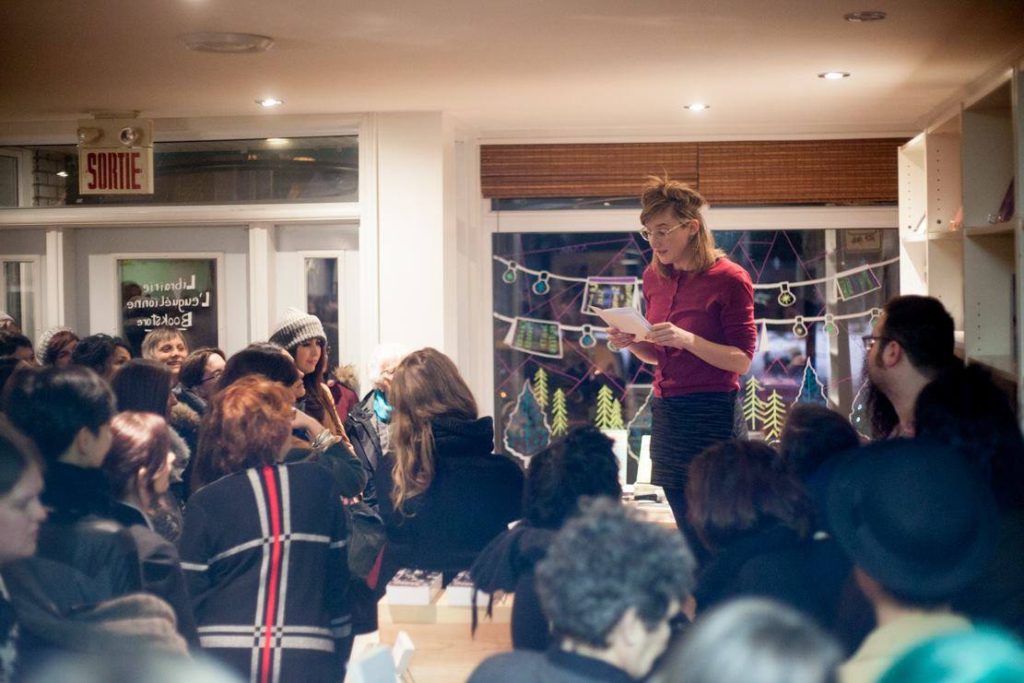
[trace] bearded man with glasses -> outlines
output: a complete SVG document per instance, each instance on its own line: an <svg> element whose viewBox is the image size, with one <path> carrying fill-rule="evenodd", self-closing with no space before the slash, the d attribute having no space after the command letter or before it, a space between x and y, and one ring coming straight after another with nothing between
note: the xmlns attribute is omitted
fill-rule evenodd
<svg viewBox="0 0 1024 683"><path fill-rule="evenodd" d="M915 434L913 415L919 394L941 371L960 362L954 354L954 321L940 301L932 297L912 295L894 297L885 306L870 335L863 337L865 352L865 373L868 384L867 406L874 438L911 437Z"/></svg>

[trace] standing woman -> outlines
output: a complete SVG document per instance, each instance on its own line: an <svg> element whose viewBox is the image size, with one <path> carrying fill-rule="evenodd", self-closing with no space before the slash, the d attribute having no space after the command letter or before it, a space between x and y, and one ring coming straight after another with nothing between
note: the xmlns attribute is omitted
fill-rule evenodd
<svg viewBox="0 0 1024 683"><path fill-rule="evenodd" d="M305 396L300 402L299 408L316 419L335 436L340 436L347 444L348 440L342 422L337 413L332 395L326 381L326 371L328 362L327 339L322 323L317 317L289 307L284 317L277 325L269 340L287 351L295 361L296 366L303 375L303 383L305 387Z"/></svg>
<svg viewBox="0 0 1024 683"><path fill-rule="evenodd" d="M628 348L639 360L656 365L652 411L652 483L662 486L680 530L686 522L685 492L689 462L706 447L733 437L736 400L740 376L749 370L756 343L752 282L746 270L728 260L717 247L701 212L707 204L698 192L677 181L652 177L641 195L641 236L652 244L652 261L643 274L643 291L647 304L647 318L654 327L642 340L611 327L609 337L618 348Z"/></svg>
<svg viewBox="0 0 1024 683"><path fill-rule="evenodd" d="M324 476L320 466L313 463L278 464L289 447L294 396L286 387L255 375L238 380L215 395L203 423L198 461L210 463L208 483L190 496L180 550L203 649L251 681L327 683L342 681L351 645L348 588L347 544L349 533L340 495L331 477Z"/></svg>
<svg viewBox="0 0 1024 683"><path fill-rule="evenodd" d="M157 327L147 333L143 340L141 347L142 357L160 362L170 368L175 384L182 364L189 353L188 344L182 332L174 327Z"/></svg>

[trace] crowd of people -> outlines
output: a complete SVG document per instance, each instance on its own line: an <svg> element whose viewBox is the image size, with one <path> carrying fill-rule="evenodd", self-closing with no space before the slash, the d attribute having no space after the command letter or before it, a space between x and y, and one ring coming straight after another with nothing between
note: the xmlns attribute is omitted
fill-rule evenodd
<svg viewBox="0 0 1024 683"><path fill-rule="evenodd" d="M0 345L0 681L96 680L164 680L179 662L207 658L221 667L208 680L343 681L354 635L377 630L377 604L388 582L402 567L442 572L446 580L467 569L477 590L515 594L510 631L513 651L486 659L470 681L627 681L734 683L913 683L1024 681L1024 441L1012 401L983 369L964 365L954 353L953 321L937 299L905 295L889 301L864 344L873 440L865 441L843 416L824 405L800 404L792 408L778 445L751 438L735 429L735 389L753 351L749 279L715 250L696 193L663 180L645 192L643 222L657 260L644 279L653 331L644 340L612 330L614 344L657 366L652 444L655 481L663 486L677 526L655 525L625 499L612 440L593 427L579 426L530 460L528 468L494 449L494 430L451 358L436 350L381 346L370 364L370 388L361 399L350 374L329 372L326 333L317 317L290 309L269 337L230 355L216 348L190 349L182 331L161 327L147 333L138 359L118 338L55 329L33 343L6 319ZM151 677L124 673L143 654L155 662Z"/></svg>

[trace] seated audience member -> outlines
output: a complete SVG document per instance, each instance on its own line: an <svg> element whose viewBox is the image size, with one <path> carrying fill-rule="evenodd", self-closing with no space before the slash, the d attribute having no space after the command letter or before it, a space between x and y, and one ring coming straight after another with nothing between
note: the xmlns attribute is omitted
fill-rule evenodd
<svg viewBox="0 0 1024 683"><path fill-rule="evenodd" d="M77 367L20 370L12 379L4 396L4 409L12 424L30 438L46 462L43 502L50 510L50 516L40 529L38 556L68 565L95 581L101 595L108 598L139 589L141 585L140 567L134 541L123 525L132 519L110 494L109 485L101 469L111 442L110 422L115 411L114 396L105 382L89 369Z"/></svg>
<svg viewBox="0 0 1024 683"><path fill-rule="evenodd" d="M173 389L177 402L170 410L169 423L185 441L192 453L196 452L198 445L199 429L202 417L206 414L208 402L216 390L226 362L226 356L221 349L205 347L192 351L183 361L178 377L178 386ZM183 478L188 481L187 471Z"/></svg>
<svg viewBox="0 0 1024 683"><path fill-rule="evenodd" d="M0 417L0 681L13 681L18 668L20 629L17 612L11 602L12 595L4 579L3 570L12 561L33 556L36 551L38 530L48 515L39 498L43 485L41 465L28 441Z"/></svg>
<svg viewBox="0 0 1024 683"><path fill-rule="evenodd" d="M320 466L312 463L277 464L287 449L292 420L293 396L285 387L253 375L233 383L214 396L204 422L196 471L209 462L209 483L190 496L180 550L203 648L250 680L341 681L351 646L346 549L349 532L337 487Z"/></svg>
<svg viewBox="0 0 1024 683"><path fill-rule="evenodd" d="M167 499L174 455L170 447L169 429L164 419L152 413L126 411L115 415L111 423L112 443L103 467L115 495L121 503L138 513L135 522L128 527L135 541L142 564L143 589L164 599L175 611L179 633L191 643L197 643L194 619L177 552L174 545L154 530L153 520L167 514L163 508L175 504Z"/></svg>
<svg viewBox="0 0 1024 683"><path fill-rule="evenodd" d="M478 416L475 400L452 360L435 349L425 348L407 355L395 370L389 394L392 406L390 451L382 460L375 473L380 513L387 527L388 540L381 577L385 582L401 567L438 570L452 573L468 569L481 550L507 527L508 523L520 517L523 486L523 471L511 458L493 453L493 419Z"/></svg>
<svg viewBox="0 0 1024 683"><path fill-rule="evenodd" d="M175 328L169 327L157 327L146 334L142 341L141 350L143 358L153 360L165 365L172 373L172 384L177 383L177 377L183 362L189 353L188 344L182 332Z"/></svg>
<svg viewBox="0 0 1024 683"><path fill-rule="evenodd" d="M117 339L105 334L96 334L81 339L75 347L72 353L72 363L78 365L90 368L104 379L109 382L121 367L131 359L131 354L123 345L119 345Z"/></svg>
<svg viewBox="0 0 1024 683"><path fill-rule="evenodd" d="M63 368L71 365L73 351L79 340L78 336L67 327L55 327L43 332L35 346L36 358L40 366L52 366Z"/></svg>
<svg viewBox="0 0 1024 683"><path fill-rule="evenodd" d="M290 307L286 312L285 316L277 325L269 340L271 344L275 344L287 351L302 374L305 393L298 407L316 419L334 435L342 438L347 444L349 440L345 432L343 423L336 410L333 397L327 385L326 371L328 360L327 336L318 317Z"/></svg>
<svg viewBox="0 0 1024 683"><path fill-rule="evenodd" d="M365 485L368 476L360 462L342 441L313 418L296 408L292 425L292 436L289 440L290 447L284 457L284 462L296 462L306 460L319 463L331 472L342 495L349 499L357 497ZM285 387L291 392L294 400L299 401L305 392L302 376L290 356L279 347L268 343L255 343L235 354L228 360L218 384L220 390L245 377L259 375ZM192 484L193 490L207 482L205 473Z"/></svg>
<svg viewBox="0 0 1024 683"><path fill-rule="evenodd" d="M1019 641L1006 632L990 628L981 628L975 631L965 631L935 637L918 645L900 657L879 680L879 683L1018 683L1024 680L1024 649Z"/></svg>
<svg viewBox="0 0 1024 683"><path fill-rule="evenodd" d="M642 520L637 514L608 499L597 499L584 506L582 514L568 521L552 542L545 559L537 565L537 588L556 643L545 653L524 649L489 657L473 672L469 683L573 681L631 681L645 677L670 640L672 622L681 618L681 606L690 598L695 562L681 534Z"/></svg>
<svg viewBox="0 0 1024 683"><path fill-rule="evenodd" d="M814 531L825 530L825 507L829 477L839 454L860 445L860 439L856 431L845 417L824 406L808 403L798 403L788 413L778 449L782 460L802 483L814 506Z"/></svg>
<svg viewBox="0 0 1024 683"><path fill-rule="evenodd" d="M775 601L753 598L742 598L725 603L704 616L680 639L672 644L653 675L648 679L649 683L834 683L837 668L842 660L842 653L838 645L814 623L801 613Z"/></svg>
<svg viewBox="0 0 1024 683"><path fill-rule="evenodd" d="M374 509L379 509L375 483L375 475L381 458L388 450L390 445L389 426L392 409L387 397L394 371L398 364L408 352L398 344L381 344L375 348L368 363L368 376L372 388L357 405L350 409L345 425L346 432L350 437L355 453L359 457L370 476L363 494L364 501Z"/></svg>
<svg viewBox="0 0 1024 683"><path fill-rule="evenodd" d="M618 501L622 495L618 476L618 463L609 438L593 427L576 428L563 439L532 458L527 472L523 501L524 521L495 538L481 553L471 568L471 575L476 588L491 594L500 591L515 593L511 621L512 642L515 649L546 650L551 640L547 619L542 612L535 584L535 567L544 558L556 533L579 508L580 503L588 498L602 496Z"/></svg>
<svg viewBox="0 0 1024 683"><path fill-rule="evenodd" d="M961 362L954 354L954 320L937 298L917 295L904 295L892 298L885 305L881 315L875 323L866 347L865 370L868 379L866 404L870 418L873 438L913 437L915 431L913 416L917 397L921 390L942 371Z"/></svg>
<svg viewBox="0 0 1024 683"><path fill-rule="evenodd" d="M35 364L35 355L31 340L23 334L19 332L9 331L0 331L0 357L12 357L23 361L29 364Z"/></svg>
<svg viewBox="0 0 1024 683"><path fill-rule="evenodd" d="M874 444L849 455L837 468L830 486L828 512L833 533L855 565L854 575L861 590L873 606L878 624L840 671L843 683L874 682L902 650L934 635L971 628L969 620L948 610L950 600L979 576L990 563L997 539L996 509L987 486L973 468L960 455L935 441L898 439Z"/></svg>
<svg viewBox="0 0 1024 683"><path fill-rule="evenodd" d="M758 596L772 598L799 609L825 626L831 622L835 597L849 570L838 547L831 545L837 572L815 575L814 568L831 564L812 560L818 549L810 536L812 513L811 504L800 484L771 447L761 442L733 440L714 445L698 455L690 465L687 493L688 519L698 538L710 552L710 558L700 571L695 596L699 614L728 599L740 596Z"/></svg>
<svg viewBox="0 0 1024 683"><path fill-rule="evenodd" d="M953 600L953 608L973 620L995 622L1024 636L1024 546L1024 441L1013 409L1005 393L998 388L983 367L971 365L966 368L954 368L941 375L920 393L915 414L919 434L947 444L979 468L989 484L997 504L999 516L999 538L994 559L982 575Z"/></svg>
<svg viewBox="0 0 1024 683"><path fill-rule="evenodd" d="M117 398L118 411L150 412L166 419L176 402L172 392L173 375L167 366L151 359L134 359L125 364L113 379L112 387ZM173 543L180 537L182 520L181 505L187 497L184 475L190 464L192 455L188 445L172 427L169 436L174 457L172 469L170 495L175 503L163 506L151 521L159 534Z"/></svg>

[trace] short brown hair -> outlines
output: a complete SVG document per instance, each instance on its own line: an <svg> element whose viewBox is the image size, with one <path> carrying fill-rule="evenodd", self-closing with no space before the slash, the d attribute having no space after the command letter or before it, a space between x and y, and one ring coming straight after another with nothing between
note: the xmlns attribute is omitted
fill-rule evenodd
<svg viewBox="0 0 1024 683"><path fill-rule="evenodd" d="M698 230L691 244L694 254L693 264L696 272L703 272L710 268L718 258L724 256L724 252L715 247L714 238L703 218L702 209L707 206L707 202L701 194L684 183L664 177L649 176L641 194L641 206L640 223L645 224L654 216L669 209L679 221L695 220L698 224ZM651 265L660 276L667 277L672 274L672 267L652 258Z"/></svg>
<svg viewBox="0 0 1024 683"><path fill-rule="evenodd" d="M141 351L143 358L150 359L154 358L154 353L158 345L165 341L177 338L181 338L187 350L188 346L188 342L183 332L173 327L162 326L153 329L146 334L142 342Z"/></svg>
<svg viewBox="0 0 1024 683"><path fill-rule="evenodd" d="M178 380L183 388L190 389L199 386L203 381L203 377L208 359L211 355L217 355L226 362L226 355L221 349L212 347L203 347L190 352L182 363L179 371Z"/></svg>
<svg viewBox="0 0 1024 683"><path fill-rule="evenodd" d="M111 423L112 440L110 449L103 463L102 468L116 496L123 499L132 488L141 469L146 468L145 488L149 494L155 498L154 481L166 461L171 445L168 425L162 416L149 412L124 411L115 415Z"/></svg>
<svg viewBox="0 0 1024 683"><path fill-rule="evenodd" d="M209 410L203 419L197 456L190 484L193 491L222 477L252 467L276 464L290 434L293 411L293 396L290 390L261 376L253 375L242 378L223 389L212 398Z"/></svg>
<svg viewBox="0 0 1024 683"><path fill-rule="evenodd" d="M764 442L732 440L711 446L696 457L689 466L689 477L686 489L687 518L702 543L709 548L717 548L764 523L776 522L789 527L804 537L810 530L812 508L809 499L800 484L777 453Z"/></svg>

